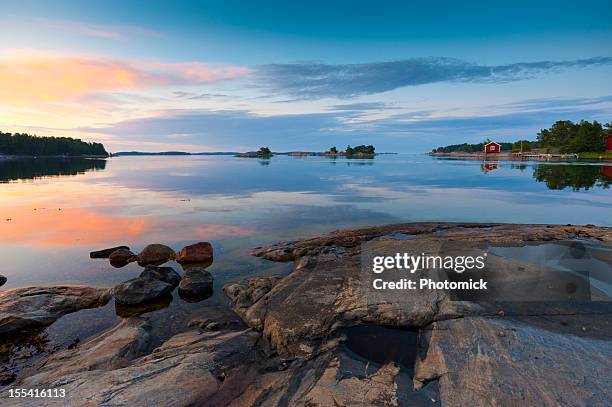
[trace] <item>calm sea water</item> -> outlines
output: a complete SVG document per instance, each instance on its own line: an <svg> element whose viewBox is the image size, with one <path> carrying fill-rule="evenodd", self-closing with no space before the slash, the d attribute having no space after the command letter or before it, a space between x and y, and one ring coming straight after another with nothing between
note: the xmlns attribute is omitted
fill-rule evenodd
<svg viewBox="0 0 612 407"><path fill-rule="evenodd" d="M92 250L123 244L137 251L149 243L164 243L176 249L196 241L211 241L215 249L215 262L209 269L215 279L215 296L199 303L186 303L176 296L168 308L154 313L169 332L174 320L179 331L192 316L225 312L220 288L224 282L253 274L272 273L287 270L288 266L254 258L248 255L250 248L282 239L294 239L354 226L416 221L462 221L612 225L612 192L608 187L612 179L612 164L575 163L569 164L490 162L442 159L412 155L382 155L370 160L356 160L278 156L268 160L215 156L118 157L107 160L34 160L0 161L0 255L2 259L2 273L9 278L4 288L35 284L80 283L110 286L138 275L140 270L135 264L116 270L104 260L89 260L88 253ZM50 337L86 336L116 321L113 303L103 309L80 312L63 318L49 330Z"/></svg>

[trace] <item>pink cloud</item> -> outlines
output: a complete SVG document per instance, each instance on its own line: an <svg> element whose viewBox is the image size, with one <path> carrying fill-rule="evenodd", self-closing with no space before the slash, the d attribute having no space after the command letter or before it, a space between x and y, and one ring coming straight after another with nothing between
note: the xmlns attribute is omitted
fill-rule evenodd
<svg viewBox="0 0 612 407"><path fill-rule="evenodd" d="M77 22L65 20L61 20L42 18L31 18L30 20L37 25L46 27L52 29L80 35L116 40L127 39L133 36L153 36L158 37L162 35L155 31L139 27L129 26L119 26Z"/></svg>
<svg viewBox="0 0 612 407"><path fill-rule="evenodd" d="M166 63L118 60L92 56L42 54L34 52L18 52L14 55L0 58L0 103L5 103L23 106L38 102L58 102L71 100L79 96L94 92L131 90L176 85L198 85L241 77L249 72L248 68L236 66L198 62Z"/></svg>

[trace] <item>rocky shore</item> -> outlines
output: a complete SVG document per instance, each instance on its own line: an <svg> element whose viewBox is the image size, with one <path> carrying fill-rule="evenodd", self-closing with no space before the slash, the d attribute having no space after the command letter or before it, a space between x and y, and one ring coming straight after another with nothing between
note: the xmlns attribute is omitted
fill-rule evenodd
<svg viewBox="0 0 612 407"><path fill-rule="evenodd" d="M253 255L275 262L294 262L294 271L287 275L258 277L226 284L223 289L231 306L244 322L242 327L224 326L223 321L194 321L188 330L155 347L146 317L126 317L116 326L69 349L59 351L25 369L0 388L3 405L163 406L436 406L508 406L539 405L606 406L612 404L612 306L609 300L560 302L498 302L458 301L445 291L417 291L400 301L373 300L365 294L361 278L362 249L367 242L368 250L392 251L406 243L416 250L445 242L458 242L467 250L481 250L491 246L514 247L573 242L605 248L597 260L611 265L612 228L589 226L424 223L413 223L339 231L313 238L278 243L253 250ZM81 287L11 289L0 293L0 328L7 333L28 327L46 327L66 312L101 305L113 295L110 291ZM547 275L553 271L490 253L488 260L497 267L508 265L522 272L502 275L502 281L522 288L531 284L535 273ZM7 399L8 388L64 388L68 399ZM185 283L186 272L179 284L186 290L206 286L209 276L198 272L197 278ZM161 266L147 273L160 280L173 273L160 274ZM203 246L182 251L184 256L209 250Z"/></svg>

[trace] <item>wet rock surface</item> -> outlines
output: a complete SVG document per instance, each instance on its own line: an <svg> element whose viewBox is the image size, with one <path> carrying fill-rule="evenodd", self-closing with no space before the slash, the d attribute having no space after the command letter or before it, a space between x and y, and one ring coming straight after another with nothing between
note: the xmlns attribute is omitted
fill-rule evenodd
<svg viewBox="0 0 612 407"><path fill-rule="evenodd" d="M405 301L365 300L360 282L361 243L368 242L375 249L395 249L399 239L417 240L423 249L440 240L465 242L466 247L482 248L486 245L519 246L535 242L549 242L579 239L608 247L612 246L612 228L569 226L421 223L356 229L256 249L255 255L275 261L295 261L295 271L287 275L258 277L225 285L223 289L248 329L238 329L218 320L194 319L186 332L175 336L151 351L146 318L129 318L111 330L41 361L29 374L19 374L10 387L60 387L66 389L70 405L279 406L483 406L556 405L607 406L612 402L612 335L610 302L483 303L451 300L447 292L416 292ZM58 401L40 400L8 400L8 405L53 405ZM531 281L523 276L502 275L504 281Z"/></svg>
<svg viewBox="0 0 612 407"><path fill-rule="evenodd" d="M132 306L144 304L158 301L171 294L174 288L173 285L157 279L149 277L139 277L127 281L116 286L113 291L116 303L121 305Z"/></svg>
<svg viewBox="0 0 612 407"><path fill-rule="evenodd" d="M175 287L181 282L181 277L172 267L168 267L152 266L151 265L146 267L140 274L140 278L149 279L154 279L162 281Z"/></svg>
<svg viewBox="0 0 612 407"><path fill-rule="evenodd" d="M197 302L205 299L209 297L213 294L213 277L209 272L202 268L197 267L187 269L179 285L179 296L189 302Z"/></svg>
<svg viewBox="0 0 612 407"><path fill-rule="evenodd" d="M121 248L114 251L108 256L110 264L114 267L118 268L123 267L131 262L136 261L136 255L128 249Z"/></svg>
<svg viewBox="0 0 612 407"><path fill-rule="evenodd" d="M176 255L176 261L182 263L207 263L213 261L213 248L211 244L207 242L201 242L186 246L179 251Z"/></svg>
<svg viewBox="0 0 612 407"><path fill-rule="evenodd" d="M50 325L63 315L87 308L95 308L106 304L111 297L108 289L74 285L64 285L60 286L16 288L0 292L0 335L16 334L44 328Z"/></svg>
<svg viewBox="0 0 612 407"><path fill-rule="evenodd" d="M90 258L94 259L103 258L107 258L114 252L118 250L129 250L131 249L127 246L118 246L114 247L90 252Z"/></svg>
<svg viewBox="0 0 612 407"><path fill-rule="evenodd" d="M164 263L171 259L175 256L174 250L165 245L161 244L150 244L145 247L137 256L137 261L140 266L155 265L159 265Z"/></svg>

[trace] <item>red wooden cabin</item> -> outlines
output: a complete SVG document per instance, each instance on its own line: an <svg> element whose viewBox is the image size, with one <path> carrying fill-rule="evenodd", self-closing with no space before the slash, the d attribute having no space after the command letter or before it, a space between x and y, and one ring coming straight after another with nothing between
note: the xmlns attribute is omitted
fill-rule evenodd
<svg viewBox="0 0 612 407"><path fill-rule="evenodd" d="M492 153L500 153L501 149L501 145L495 142L489 142L484 145L484 152L485 154Z"/></svg>

